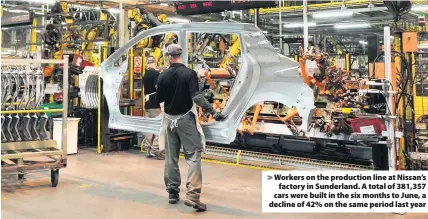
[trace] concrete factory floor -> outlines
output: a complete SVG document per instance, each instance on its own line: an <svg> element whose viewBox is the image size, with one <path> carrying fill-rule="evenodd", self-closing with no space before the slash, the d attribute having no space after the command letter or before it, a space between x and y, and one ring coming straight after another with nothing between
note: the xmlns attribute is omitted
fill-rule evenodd
<svg viewBox="0 0 428 219"><path fill-rule="evenodd" d="M84 150L77 155L68 156L68 167L60 171L60 180L57 188L50 187L50 173L44 172L28 175L24 183L18 182L15 176L2 176L2 199L1 203L3 219L43 219L58 218L65 219L88 218L96 219L123 218L172 218L176 219L181 218L283 218L303 219L322 218L334 219L343 218L352 219L362 218L379 219L383 218L402 219L417 219L428 218L427 214L408 214L404 215L392 214L279 214L261 214L261 171L257 170L203 162L204 180L202 199L208 206L208 212L198 213L184 205L182 201L175 205L168 204L163 181L164 161L151 160L147 159L140 154L134 154L126 152L102 154L97 154L92 151ZM187 165L181 160L181 171L184 177L187 170ZM184 197L185 186L183 182L181 196Z"/></svg>

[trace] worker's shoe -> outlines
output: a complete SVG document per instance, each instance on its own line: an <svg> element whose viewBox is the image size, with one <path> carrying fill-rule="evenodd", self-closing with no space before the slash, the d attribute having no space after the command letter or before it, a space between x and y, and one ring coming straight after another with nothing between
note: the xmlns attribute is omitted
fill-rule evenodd
<svg viewBox="0 0 428 219"><path fill-rule="evenodd" d="M147 146L144 146L144 150L146 151L146 155L144 155L148 158L152 158L154 156L152 150L151 151L151 147Z"/></svg>
<svg viewBox="0 0 428 219"><path fill-rule="evenodd" d="M155 152L151 151L145 156L148 158L150 158L159 160L163 160L166 158L159 152Z"/></svg>
<svg viewBox="0 0 428 219"><path fill-rule="evenodd" d="M193 207L195 209L199 212L206 211L207 209L207 208L206 204L203 203L198 200L199 201L193 201L189 199L186 199L184 202L185 205L189 207Z"/></svg>
<svg viewBox="0 0 428 219"><path fill-rule="evenodd" d="M173 192L169 193L169 203L172 204L176 204L179 200L179 193L177 192Z"/></svg>
<svg viewBox="0 0 428 219"><path fill-rule="evenodd" d="M160 160L165 160L165 157L158 155L160 156L156 156L150 157L151 159Z"/></svg>

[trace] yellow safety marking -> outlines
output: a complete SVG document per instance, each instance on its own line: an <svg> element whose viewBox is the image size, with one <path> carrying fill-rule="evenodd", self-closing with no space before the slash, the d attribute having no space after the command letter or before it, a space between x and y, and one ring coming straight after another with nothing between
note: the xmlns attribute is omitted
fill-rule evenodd
<svg viewBox="0 0 428 219"><path fill-rule="evenodd" d="M13 114L30 113L52 113L63 112L63 109L43 109L39 110L20 110L4 111L0 111L1 114Z"/></svg>
<svg viewBox="0 0 428 219"><path fill-rule="evenodd" d="M242 151L240 150L238 150L236 157L236 164L239 165L240 163L240 156Z"/></svg>
<svg viewBox="0 0 428 219"><path fill-rule="evenodd" d="M100 153L102 152L101 138L101 81L100 74L97 74L98 78L97 95L98 104L97 111L98 109L97 116L98 117L97 124L97 152Z"/></svg>
<svg viewBox="0 0 428 219"><path fill-rule="evenodd" d="M37 18L33 18L31 31L30 32L30 43L34 43L33 44L37 42L37 33L35 28L37 25ZM37 46L35 45L30 45L30 53L32 54L36 53Z"/></svg>
<svg viewBox="0 0 428 219"><path fill-rule="evenodd" d="M351 66L350 65L350 55L351 54L347 53L345 55L345 61L346 63L345 64L346 70L350 71Z"/></svg>
<svg viewBox="0 0 428 219"><path fill-rule="evenodd" d="M83 188L88 188L90 186L86 184L82 184L78 187Z"/></svg>
<svg viewBox="0 0 428 219"><path fill-rule="evenodd" d="M218 164L226 165L229 166L240 167L252 169L261 170L266 170L271 171L276 170L278 169L262 167L246 165L244 164L240 164L225 162L216 160L206 159L202 158L201 160L204 162ZM184 158L184 155L180 155L180 158Z"/></svg>
<svg viewBox="0 0 428 219"><path fill-rule="evenodd" d="M53 103L54 101L54 95L52 94L50 94L49 99L49 103ZM52 74L50 77L50 84L54 84L54 78Z"/></svg>
<svg viewBox="0 0 428 219"><path fill-rule="evenodd" d="M79 77L77 74L74 79L74 85L75 87L79 87ZM74 105L76 108L79 104L79 100L78 98L74 98Z"/></svg>
<svg viewBox="0 0 428 219"><path fill-rule="evenodd" d="M145 142L145 139L143 139L140 144L140 148L141 150L139 151L144 152L145 152L144 146ZM144 96L144 95L143 94L143 96Z"/></svg>
<svg viewBox="0 0 428 219"><path fill-rule="evenodd" d="M251 169L264 170L273 170L275 169L261 167L246 165L231 163L219 161L206 159L202 159L203 162L213 163L216 164L220 164L229 166L242 167Z"/></svg>

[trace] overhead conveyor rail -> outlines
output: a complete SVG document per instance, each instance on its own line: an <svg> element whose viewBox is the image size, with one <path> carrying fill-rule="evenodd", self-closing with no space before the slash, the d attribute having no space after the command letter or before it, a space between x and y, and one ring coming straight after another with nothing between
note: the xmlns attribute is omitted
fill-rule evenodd
<svg viewBox="0 0 428 219"><path fill-rule="evenodd" d="M63 109L39 109L45 95L44 88L44 79L34 66L41 64L59 64L63 66L63 84L68 84L68 56L64 56L62 60L8 59L2 59L2 78L7 79L2 85L2 102L1 113L2 121L1 168L2 174L16 174L21 181L26 173L47 170L51 170L51 182L53 187L58 186L59 172L59 168L65 168L67 164L67 120L68 98L68 86L63 86ZM57 143L46 130L46 125L49 118L45 113L62 112L62 145L61 149L57 149Z"/></svg>

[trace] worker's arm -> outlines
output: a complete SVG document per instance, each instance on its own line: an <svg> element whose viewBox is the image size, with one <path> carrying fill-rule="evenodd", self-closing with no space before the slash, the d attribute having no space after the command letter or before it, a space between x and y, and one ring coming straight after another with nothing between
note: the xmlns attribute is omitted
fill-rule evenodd
<svg viewBox="0 0 428 219"><path fill-rule="evenodd" d="M216 112L212 106L205 98L199 90L198 81L197 75L195 71L192 71L190 78L189 90L193 101L195 104L201 107L204 113L213 115L213 118L218 121L222 120L224 117L220 112Z"/></svg>

